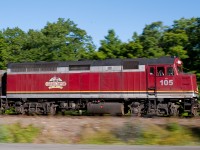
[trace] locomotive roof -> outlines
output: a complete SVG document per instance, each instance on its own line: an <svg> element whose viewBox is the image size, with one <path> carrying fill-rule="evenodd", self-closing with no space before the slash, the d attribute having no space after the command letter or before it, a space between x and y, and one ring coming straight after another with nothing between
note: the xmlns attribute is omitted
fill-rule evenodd
<svg viewBox="0 0 200 150"><path fill-rule="evenodd" d="M8 68L20 68L24 66L29 66L35 65L33 66L42 65L46 65L51 66L51 65L59 67L67 67L71 65L82 65L99 66L119 66L123 64L123 62L130 61L134 61L139 63L139 65L145 65L149 64L150 65L167 64L173 64L176 58L177 57L164 56L166 57L154 58L142 58L124 59L115 59L97 60L90 60L72 61L67 61L59 62L61 61L47 62L32 62L14 63L10 63L8 64Z"/></svg>

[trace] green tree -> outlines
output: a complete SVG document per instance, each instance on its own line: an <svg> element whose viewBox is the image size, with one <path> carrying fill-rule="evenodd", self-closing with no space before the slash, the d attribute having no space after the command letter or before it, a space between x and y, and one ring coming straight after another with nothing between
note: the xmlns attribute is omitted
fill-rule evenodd
<svg viewBox="0 0 200 150"><path fill-rule="evenodd" d="M48 22L46 26L40 31L30 29L30 30L26 33L17 27L12 29L8 28L1 32L1 37L0 41L1 53L4 56L1 56L2 62L1 66L4 67L6 62L13 62L36 61L55 61L53 60L60 61L70 60L89 59L93 59L95 52L95 47L90 36L87 35L86 31L79 28L77 26L74 22L70 20L66 20L60 17L57 22L51 23Z"/></svg>
<svg viewBox="0 0 200 150"><path fill-rule="evenodd" d="M186 44L187 44L188 40L188 38L187 34L183 31L180 30L175 32L169 31L170 32L165 32L162 38L162 42L163 48L166 54L168 55L177 56L181 58L182 59L188 58L187 52L188 51L184 49Z"/></svg>
<svg viewBox="0 0 200 150"><path fill-rule="evenodd" d="M24 47L24 50L22 55L23 55L24 60L28 62L33 61L46 61L47 59L46 60L46 55L48 55L48 50L46 46L47 43L45 35L40 31L38 31L30 29L27 34L27 41Z"/></svg>
<svg viewBox="0 0 200 150"><path fill-rule="evenodd" d="M48 51L45 56L46 56L46 60L50 61L51 60L63 60L61 61L68 60L77 60L91 57L91 53L93 53L95 48L91 37L87 35L86 31L79 28L77 26L73 21L69 20L69 19L65 21L65 19L61 18L60 17L56 23L47 23L47 25L41 30L42 34L44 34L46 42L44 46L46 47Z"/></svg>
<svg viewBox="0 0 200 150"><path fill-rule="evenodd" d="M123 57L121 50L122 43L120 39L116 36L115 31L112 29L108 31L108 35L104 37L106 38L105 39L100 41L101 42L101 46L99 48L99 52L95 55L101 59L110 58L119 58Z"/></svg>
<svg viewBox="0 0 200 150"><path fill-rule="evenodd" d="M5 41L5 40L2 35L0 31L0 70L2 70L6 69L6 66L10 59L10 55L8 51L8 45Z"/></svg>
<svg viewBox="0 0 200 150"><path fill-rule="evenodd" d="M187 49L188 56L189 56L188 58L184 60L184 65L188 70L188 71L192 72L196 74L199 82L200 84L200 68L199 70L200 62L200 18L196 18L186 19L183 18L176 22L178 27L181 28L180 25L182 23L186 24L184 29L183 27L182 27L186 32L188 36L188 42L186 46L185 44L185 49Z"/></svg>
<svg viewBox="0 0 200 150"><path fill-rule="evenodd" d="M141 36L140 37L140 42L142 43L144 56L147 57L153 58L155 57L159 57L165 55L165 54L162 47L161 48L160 41L164 32L166 28L167 27L163 26L163 23L159 21L160 22L153 22L152 24L148 25L146 25Z"/></svg>
<svg viewBox="0 0 200 150"><path fill-rule="evenodd" d="M184 59L183 60L185 69L188 71L195 73L196 73L197 77L198 77L198 81L200 81L200 72L199 68L200 64L200 18L192 18L188 19L182 18L178 20L175 20L170 32L176 33L179 32L179 33L181 32L185 34L179 35L180 40L181 39L186 39L185 37L187 36L187 41L185 40L183 44L181 45L187 53L188 57Z"/></svg>
<svg viewBox="0 0 200 150"><path fill-rule="evenodd" d="M10 55L10 60L8 61L15 62L19 62L23 61L23 57L22 56L24 48L25 42L26 44L27 37L25 32L20 29L20 28L17 27L12 29L8 28L2 32L3 36L3 37L6 43L7 43L6 48L7 53L6 51L6 53Z"/></svg>
<svg viewBox="0 0 200 150"><path fill-rule="evenodd" d="M122 49L123 55L125 58L135 58L142 57L144 56L143 51L143 47L139 39L139 37L136 32L134 32L132 38L132 40L127 43L125 43L122 45Z"/></svg>

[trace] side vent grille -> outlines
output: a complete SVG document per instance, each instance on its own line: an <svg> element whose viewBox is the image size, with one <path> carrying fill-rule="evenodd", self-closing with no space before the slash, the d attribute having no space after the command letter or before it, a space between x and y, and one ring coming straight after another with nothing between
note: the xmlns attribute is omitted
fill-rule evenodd
<svg viewBox="0 0 200 150"><path fill-rule="evenodd" d="M123 64L123 69L139 69L139 62L137 61L124 61Z"/></svg>

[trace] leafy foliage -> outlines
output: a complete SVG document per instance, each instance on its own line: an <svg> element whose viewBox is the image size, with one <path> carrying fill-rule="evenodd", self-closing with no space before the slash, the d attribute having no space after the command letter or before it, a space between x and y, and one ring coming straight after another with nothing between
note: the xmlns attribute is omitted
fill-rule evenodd
<svg viewBox="0 0 200 150"><path fill-rule="evenodd" d="M162 36L164 28L164 25L163 27L162 22L153 22L152 24L148 25L147 24L143 31L142 35L140 36L140 40L143 46L144 57L150 57L150 58L163 56L165 54L161 46L160 45L160 40Z"/></svg>
<svg viewBox="0 0 200 150"><path fill-rule="evenodd" d="M116 36L115 32L113 29L108 31L108 35L106 37L105 35L105 40L101 40L101 47L99 48L99 52L102 52L104 55L105 56L101 58L118 58L122 57L121 54L121 47L122 43L120 39Z"/></svg>
<svg viewBox="0 0 200 150"><path fill-rule="evenodd" d="M0 53L2 54L0 59L2 60L0 65L1 69L5 69L7 62L42 61L58 61L73 60L86 59L90 59L94 52L95 48L91 37L87 35L86 31L79 28L77 26L74 22L70 20L66 20L59 18L57 22L53 23L49 23L40 31L36 31L31 29L26 33L20 29L16 28L12 29L8 28L1 33L0 44Z"/></svg>

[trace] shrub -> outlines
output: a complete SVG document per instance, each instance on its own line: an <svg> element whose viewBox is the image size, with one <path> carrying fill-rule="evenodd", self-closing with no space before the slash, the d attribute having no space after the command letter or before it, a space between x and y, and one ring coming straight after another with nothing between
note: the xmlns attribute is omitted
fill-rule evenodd
<svg viewBox="0 0 200 150"><path fill-rule="evenodd" d="M142 130L142 125L138 123L134 124L130 122L126 122L122 127L114 129L112 133L118 138L123 141L126 142L127 142L138 139L139 138L142 136L143 128Z"/></svg>
<svg viewBox="0 0 200 150"><path fill-rule="evenodd" d="M18 143L30 143L34 141L34 140L40 132L40 129L36 127L32 126L34 125L23 126L19 123L15 123L17 124L6 125L6 126L4 125L0 126L0 142Z"/></svg>

